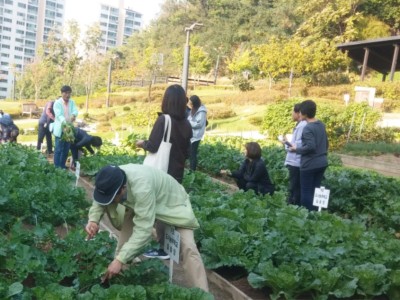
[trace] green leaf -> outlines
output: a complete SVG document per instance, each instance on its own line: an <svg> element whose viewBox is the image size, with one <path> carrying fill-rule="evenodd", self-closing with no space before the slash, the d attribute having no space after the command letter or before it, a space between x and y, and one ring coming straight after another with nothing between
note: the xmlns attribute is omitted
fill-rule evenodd
<svg viewBox="0 0 400 300"><path fill-rule="evenodd" d="M16 282L9 286L7 294L7 298L17 295L23 292L23 286L20 282Z"/></svg>

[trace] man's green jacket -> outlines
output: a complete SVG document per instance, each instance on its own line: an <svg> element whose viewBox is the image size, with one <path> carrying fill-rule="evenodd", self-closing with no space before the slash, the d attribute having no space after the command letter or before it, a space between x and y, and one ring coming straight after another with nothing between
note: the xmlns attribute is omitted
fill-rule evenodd
<svg viewBox="0 0 400 300"><path fill-rule="evenodd" d="M122 263L126 263L130 260L139 255L141 250L152 238L152 231L155 219L174 226L192 229L198 228L199 224L193 212L189 197L184 188L172 177L166 173L157 169L148 166L133 164L118 166L125 171L127 178L127 199L123 204L126 210L131 209L133 212L133 232L129 240L124 244L116 258ZM104 213L107 213L113 225L118 229L122 228L124 209L119 205L115 203L105 206L99 204L94 201L89 211L89 221L99 223Z"/></svg>

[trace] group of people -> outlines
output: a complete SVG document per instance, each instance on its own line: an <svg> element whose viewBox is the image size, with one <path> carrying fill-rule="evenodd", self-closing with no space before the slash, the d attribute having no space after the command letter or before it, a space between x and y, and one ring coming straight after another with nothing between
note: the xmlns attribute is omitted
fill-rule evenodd
<svg viewBox="0 0 400 300"><path fill-rule="evenodd" d="M327 155L328 149L328 140L325 125L319 120L315 118L317 106L315 102L311 100L306 100L301 103L295 104L292 113L292 120L296 122L290 143L284 136L281 141L287 152L285 164L289 172L289 190L288 203L305 207L309 210L317 210L313 203L313 199L315 188L320 187L324 173L328 165ZM237 171L221 170L220 173L234 178L239 188L245 191L253 190L258 194L273 194L275 189L274 185L269 176L265 163L261 157L261 148L259 144L255 142L250 142L245 145L245 160Z"/></svg>
<svg viewBox="0 0 400 300"><path fill-rule="evenodd" d="M83 129L76 127L74 129L74 142L69 142L62 139L63 129L63 123L69 122L73 123L76 119L78 112L75 102L71 98L72 90L70 86L63 86L61 89L61 95L57 100L47 102L39 120L37 148L40 152L44 138L46 138L47 148L47 154L54 154L54 166L65 169L69 151L71 151L72 159L71 168L74 169L79 158L79 150L86 149L89 153L93 154L95 153L92 147L99 148L102 144L102 140L100 137L90 135ZM53 151L52 135L55 135L55 144L54 153Z"/></svg>
<svg viewBox="0 0 400 300"><path fill-rule="evenodd" d="M282 142L285 146L287 153L285 164L289 171L289 192L288 203L306 207L309 211L318 209L313 204L313 200L315 188L320 187L324 173L328 165L327 153L329 145L325 125L319 120L315 118L317 107L315 102L311 100L306 100L293 106L292 118L296 123L290 143L283 138Z"/></svg>
<svg viewBox="0 0 400 300"><path fill-rule="evenodd" d="M181 240L180 249L182 265L190 285L208 291L207 275L193 236L193 230L200 226L193 212L189 196L181 185L183 178L185 160L190 158L190 170L196 170L198 147L204 133L207 121L207 111L198 96L191 96L189 100L191 104L188 111L186 93L180 85L172 85L165 91L161 107L162 112L156 121L148 140L138 140L136 145L152 153L157 153L164 138L166 118L162 116L167 113L171 118L171 133L170 138L171 148L167 172L146 165L130 164L119 166L110 165L101 169L96 176L93 196L94 200L89 212L89 219L85 228L89 239L94 237L99 230L99 222L104 214L108 215L114 227L121 231L119 237L114 260L109 265L104 279L108 279L120 273L123 266L142 253L144 248L154 236L153 227L156 234L156 238L160 245L160 249L153 249L143 254L148 257L166 258L167 254L162 249L164 233L167 225L173 226L180 234ZM316 104L309 99L294 107L293 120L297 122L291 141L283 141L288 152L285 163L290 172L290 203L303 205L312 211L312 195L315 187L320 185L323 174L327 166L327 155L328 143L324 124L315 118ZM235 179L240 189L247 190L251 189L260 194L274 194L274 186L270 179L264 162L261 156L261 146L255 142L250 142L245 145L245 160L237 171L221 170L221 174L227 174Z"/></svg>

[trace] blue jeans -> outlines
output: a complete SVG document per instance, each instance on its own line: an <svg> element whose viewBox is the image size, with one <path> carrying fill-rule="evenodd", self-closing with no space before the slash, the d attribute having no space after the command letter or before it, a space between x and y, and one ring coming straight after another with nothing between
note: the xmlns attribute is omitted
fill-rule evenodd
<svg viewBox="0 0 400 300"><path fill-rule="evenodd" d="M317 206L313 206L313 200L314 196L315 188L320 187L323 177L325 171L327 167L320 168L309 170L300 170L301 195L300 202L301 200L301 206L306 207L309 211L317 210Z"/></svg>
<svg viewBox="0 0 400 300"><path fill-rule="evenodd" d="M55 167L57 167L65 169L66 167L65 165L70 147L70 143L61 140L61 138L57 137L55 139L54 162Z"/></svg>

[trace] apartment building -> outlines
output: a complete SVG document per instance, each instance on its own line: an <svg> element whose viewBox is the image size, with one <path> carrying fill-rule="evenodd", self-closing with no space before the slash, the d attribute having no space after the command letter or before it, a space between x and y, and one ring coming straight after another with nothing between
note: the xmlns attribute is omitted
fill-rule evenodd
<svg viewBox="0 0 400 300"><path fill-rule="evenodd" d="M22 72L25 64L32 61L40 45L48 38L50 31L55 30L61 37L64 20L64 10L65 0L0 0L0 99L11 98L15 97L15 80L17 73Z"/></svg>
<svg viewBox="0 0 400 300"><path fill-rule="evenodd" d="M126 39L132 35L135 32L139 31L143 23L142 14L129 8L125 7L125 0L119 0L119 6L115 6L109 5L116 2L107 1L104 0L101 5L100 16L100 25L102 32L101 51L105 52L111 48L122 45Z"/></svg>

